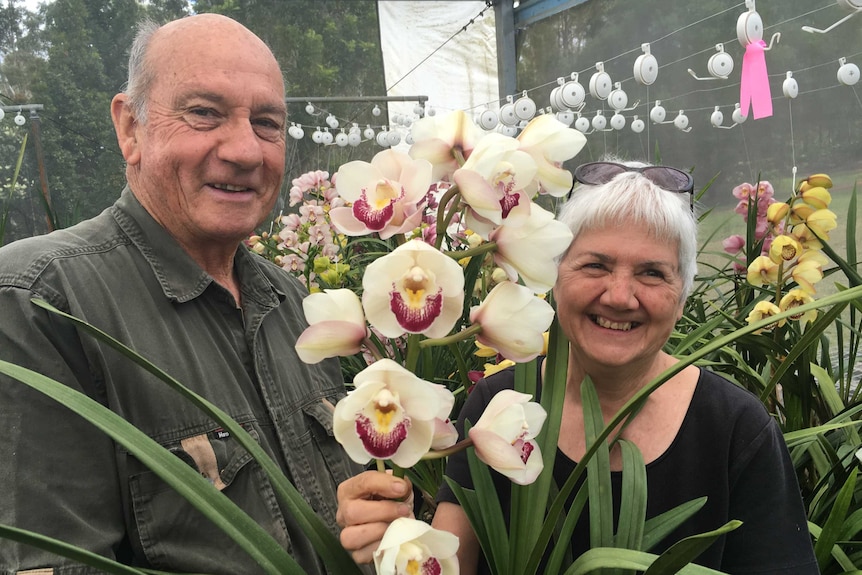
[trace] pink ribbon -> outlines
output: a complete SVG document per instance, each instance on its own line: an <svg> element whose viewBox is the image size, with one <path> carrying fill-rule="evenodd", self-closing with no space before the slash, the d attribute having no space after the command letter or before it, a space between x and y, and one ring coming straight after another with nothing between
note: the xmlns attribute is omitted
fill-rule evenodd
<svg viewBox="0 0 862 575"><path fill-rule="evenodd" d="M767 44L762 40L746 44L742 65L740 95L740 110L743 116L748 116L749 104L751 105L754 119L769 117L773 114L771 95L765 57L765 49Z"/></svg>

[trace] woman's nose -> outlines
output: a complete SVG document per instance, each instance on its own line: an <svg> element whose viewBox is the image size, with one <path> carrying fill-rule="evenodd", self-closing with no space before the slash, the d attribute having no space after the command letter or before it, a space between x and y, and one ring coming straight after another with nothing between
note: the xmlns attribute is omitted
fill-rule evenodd
<svg viewBox="0 0 862 575"><path fill-rule="evenodd" d="M638 307L639 303L635 295L636 287L633 277L629 274L623 274L613 273L609 278L605 291L602 295L602 303L615 308L622 309L632 309Z"/></svg>

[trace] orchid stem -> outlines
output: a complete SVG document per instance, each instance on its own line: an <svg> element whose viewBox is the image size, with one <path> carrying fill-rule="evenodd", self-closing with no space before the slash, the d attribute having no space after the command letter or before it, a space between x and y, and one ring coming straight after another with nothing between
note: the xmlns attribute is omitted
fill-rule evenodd
<svg viewBox="0 0 862 575"><path fill-rule="evenodd" d="M473 445L473 440L468 437L447 448L438 450L430 450L422 456L422 460L440 459L452 455L465 449Z"/></svg>
<svg viewBox="0 0 862 575"><path fill-rule="evenodd" d="M460 200L456 199L453 204L453 208L447 214L446 207L451 200L460 194L459 190L457 185L453 185L443 194L439 201L437 215L435 248L441 249L443 239L446 234L446 228L451 221L459 206Z"/></svg>
<svg viewBox="0 0 862 575"><path fill-rule="evenodd" d="M482 328L480 324L474 324L457 333L440 338L431 338L423 340L418 343L418 347L423 348L438 346L450 345L469 338L482 332Z"/></svg>
<svg viewBox="0 0 862 575"><path fill-rule="evenodd" d="M423 342L419 340L419 334L408 334L407 349L407 354L405 362L405 368L416 374L416 369L419 357L419 352Z"/></svg>
<svg viewBox="0 0 862 575"><path fill-rule="evenodd" d="M478 246L464 250L450 251L443 251L444 254L459 260L465 258L483 254L497 250L497 243L489 240L488 242L484 242Z"/></svg>

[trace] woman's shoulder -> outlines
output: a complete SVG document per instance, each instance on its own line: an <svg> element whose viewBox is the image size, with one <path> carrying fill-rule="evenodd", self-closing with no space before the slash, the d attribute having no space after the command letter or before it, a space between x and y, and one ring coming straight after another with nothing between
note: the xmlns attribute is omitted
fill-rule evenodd
<svg viewBox="0 0 862 575"><path fill-rule="evenodd" d="M758 396L739 385L720 375L702 368L689 413L687 419L692 419L708 426L713 424L718 426L736 428L738 432L747 430L746 435L760 433L769 423L774 423L774 419Z"/></svg>

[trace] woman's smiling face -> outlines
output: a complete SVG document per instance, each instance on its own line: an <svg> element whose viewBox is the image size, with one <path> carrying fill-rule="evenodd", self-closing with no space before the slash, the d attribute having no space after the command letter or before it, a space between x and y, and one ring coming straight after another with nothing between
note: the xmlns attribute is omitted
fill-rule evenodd
<svg viewBox="0 0 862 575"><path fill-rule="evenodd" d="M683 281L680 276L677 245L650 236L639 226L626 222L622 225L582 231L572 244L560 263L558 277L554 290L560 324L570 341L574 358L587 373L615 367L624 368L649 369L661 351L682 311L684 302L682 298Z"/></svg>

